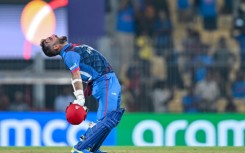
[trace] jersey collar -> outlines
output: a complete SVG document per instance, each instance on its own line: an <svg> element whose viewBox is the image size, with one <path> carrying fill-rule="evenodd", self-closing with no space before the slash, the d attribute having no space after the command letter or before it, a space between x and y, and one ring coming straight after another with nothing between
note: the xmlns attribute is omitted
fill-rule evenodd
<svg viewBox="0 0 245 153"><path fill-rule="evenodd" d="M64 57L63 56L63 54L64 54L66 49L72 45L69 43L63 47L60 52L60 56Z"/></svg>

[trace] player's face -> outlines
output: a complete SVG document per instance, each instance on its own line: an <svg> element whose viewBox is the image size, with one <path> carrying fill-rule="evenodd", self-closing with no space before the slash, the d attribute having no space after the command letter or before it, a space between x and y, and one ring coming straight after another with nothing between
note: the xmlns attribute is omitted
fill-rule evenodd
<svg viewBox="0 0 245 153"><path fill-rule="evenodd" d="M52 44L57 40L58 36L53 34L54 35L50 35L52 36L46 38L45 41L46 45Z"/></svg>
<svg viewBox="0 0 245 153"><path fill-rule="evenodd" d="M52 47L52 45L61 44L65 43L67 41L67 37L65 36L58 37L58 36L54 34L52 35L51 36L46 38L45 40L45 44L47 45L51 45Z"/></svg>
<svg viewBox="0 0 245 153"><path fill-rule="evenodd" d="M67 42L67 38L66 36L62 36L58 37L58 36L54 34L52 35L51 36L46 38L45 40L44 38L44 42L46 46L50 46L51 49L55 50L59 50L61 44L63 44Z"/></svg>

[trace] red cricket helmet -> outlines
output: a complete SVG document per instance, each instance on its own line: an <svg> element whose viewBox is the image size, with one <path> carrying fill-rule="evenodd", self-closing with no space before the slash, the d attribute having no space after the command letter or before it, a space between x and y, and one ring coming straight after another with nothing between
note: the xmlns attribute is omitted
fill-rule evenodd
<svg viewBox="0 0 245 153"><path fill-rule="evenodd" d="M66 109L66 118L69 123L73 125L77 125L81 123L86 119L87 113L87 108L84 106L83 106L76 104L71 103Z"/></svg>

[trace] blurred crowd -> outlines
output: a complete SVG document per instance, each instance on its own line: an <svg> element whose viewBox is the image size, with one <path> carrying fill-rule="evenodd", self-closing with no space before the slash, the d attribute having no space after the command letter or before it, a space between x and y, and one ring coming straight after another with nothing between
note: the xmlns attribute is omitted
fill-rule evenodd
<svg viewBox="0 0 245 153"><path fill-rule="evenodd" d="M245 42L245 9L245 0L239 0L235 1L229 0L118 0L115 16L115 30L111 32L111 36L115 42L113 46L117 48L118 56L114 58L118 63L119 67L115 70L119 76L122 86L122 104L130 112L155 112L159 113L172 112L184 112L188 113L205 112L245 112ZM27 97L31 89L24 87L28 90L15 90L10 99L4 92L5 87L0 89L0 110L13 110L17 111L38 110L32 106L31 97ZM47 110L64 111L66 105L74 99L71 86L62 86L62 88L56 87L58 92L50 99L54 102L47 104ZM108 14L113 12L110 8L111 1L107 0L106 10ZM96 105L90 104L91 110L96 109Z"/></svg>
<svg viewBox="0 0 245 153"><path fill-rule="evenodd" d="M140 0L136 1L126 0L119 3L117 15L117 42L122 46L120 51L122 59L121 64L126 66L120 74L123 85L123 94L124 102L129 111L161 112L245 112L245 88L244 83L245 75L244 70L245 62L244 53L245 27L244 22L245 16L245 1L220 0L178 0L174 1L162 0ZM131 59L129 63L124 63L125 59ZM130 40L134 44L126 43Z"/></svg>

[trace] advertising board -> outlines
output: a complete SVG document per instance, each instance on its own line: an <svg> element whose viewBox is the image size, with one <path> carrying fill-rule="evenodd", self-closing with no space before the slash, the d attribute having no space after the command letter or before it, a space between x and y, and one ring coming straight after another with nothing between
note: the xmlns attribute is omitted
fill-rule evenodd
<svg viewBox="0 0 245 153"><path fill-rule="evenodd" d="M245 114L128 114L123 116L122 120L117 129L118 145L149 146L245 146Z"/></svg>
<svg viewBox="0 0 245 153"><path fill-rule="evenodd" d="M88 123L91 121L96 121L96 113L90 112L86 120L82 124L78 125L71 125L66 121L65 117L65 113L51 112L23 112L19 113L15 112L0 112L0 146L67 146L71 146L75 145L78 141L80 136L85 132L88 127ZM105 141L103 145L115 145L116 141L116 132L117 131L113 130Z"/></svg>

